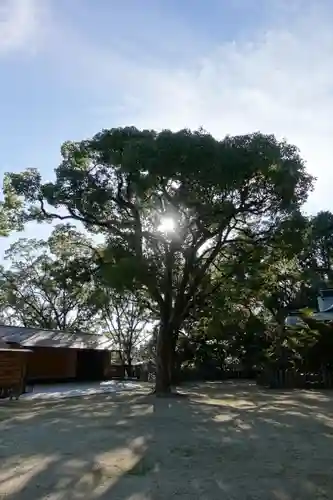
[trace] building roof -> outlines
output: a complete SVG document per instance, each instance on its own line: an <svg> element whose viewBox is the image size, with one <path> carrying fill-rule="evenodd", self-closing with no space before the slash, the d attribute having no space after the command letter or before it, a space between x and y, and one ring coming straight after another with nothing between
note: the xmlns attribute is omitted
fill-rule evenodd
<svg viewBox="0 0 333 500"><path fill-rule="evenodd" d="M31 328L8 326L0 325L0 341L7 343L14 343L26 348L37 347L71 348L76 349L113 350L111 339L108 338L103 335L83 333L70 333L58 330L47 330Z"/></svg>
<svg viewBox="0 0 333 500"><path fill-rule="evenodd" d="M323 310L319 312L326 313L330 313L328 312L332 313L333 311L333 304L331 304L331 305L324 309L325 310Z"/></svg>
<svg viewBox="0 0 333 500"><path fill-rule="evenodd" d="M27 353L31 353L32 351L33 350L25 349L13 349L9 347L7 348L0 348L0 353L6 352L4 353L10 352Z"/></svg>
<svg viewBox="0 0 333 500"><path fill-rule="evenodd" d="M322 297L333 297L333 289L331 288L327 288L329 289L322 289L319 291L319 295Z"/></svg>

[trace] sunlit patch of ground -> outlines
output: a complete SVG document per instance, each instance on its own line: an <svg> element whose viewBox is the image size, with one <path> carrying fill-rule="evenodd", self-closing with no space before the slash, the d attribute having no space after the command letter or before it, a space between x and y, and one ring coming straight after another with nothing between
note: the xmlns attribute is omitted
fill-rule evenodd
<svg viewBox="0 0 333 500"><path fill-rule="evenodd" d="M21 396L21 400L53 400L66 399L72 397L87 396L91 396L128 390L132 391L140 388L139 382L110 380L110 381L95 382L89 383L65 383L54 385L37 385L32 388L26 393Z"/></svg>

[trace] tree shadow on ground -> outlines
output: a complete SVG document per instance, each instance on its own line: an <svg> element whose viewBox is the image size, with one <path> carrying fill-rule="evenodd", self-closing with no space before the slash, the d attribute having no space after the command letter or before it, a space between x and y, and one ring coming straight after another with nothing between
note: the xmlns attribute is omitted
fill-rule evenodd
<svg viewBox="0 0 333 500"><path fill-rule="evenodd" d="M137 500L168 499L172 498L210 500L230 499L297 500L333 498L333 478L331 472L331 455L333 431L333 396L332 392L306 391L265 391L249 383L220 382L192 385L184 389L189 397L177 399L157 399L143 391L135 394L124 393L66 400L55 403L23 403L8 405L0 414L0 461L0 496L7 494L7 499L34 500L96 499Z"/></svg>

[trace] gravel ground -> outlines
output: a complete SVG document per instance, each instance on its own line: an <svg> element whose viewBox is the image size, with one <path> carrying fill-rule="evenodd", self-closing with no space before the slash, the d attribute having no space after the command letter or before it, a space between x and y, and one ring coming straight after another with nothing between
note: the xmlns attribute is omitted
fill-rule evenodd
<svg viewBox="0 0 333 500"><path fill-rule="evenodd" d="M333 392L299 392L263 391L248 383L210 383L186 388L187 397L157 400L143 388L135 391L48 402L34 401L0 402L0 498L24 500L80 500L169 500L173 498L193 500L304 500L333 499Z"/></svg>

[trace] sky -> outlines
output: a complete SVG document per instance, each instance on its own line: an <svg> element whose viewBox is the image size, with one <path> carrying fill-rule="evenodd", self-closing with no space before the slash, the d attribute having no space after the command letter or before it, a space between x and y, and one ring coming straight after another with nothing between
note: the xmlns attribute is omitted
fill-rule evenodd
<svg viewBox="0 0 333 500"><path fill-rule="evenodd" d="M28 167L37 167L46 179L51 179L60 159L60 145L67 140L79 140L90 137L102 129L126 125L159 129L204 128L218 138L257 131L272 133L298 146L310 172L317 177L316 186L306 206L306 211L332 210L333 169L330 164L331 144L333 133L333 2L328 0L143 0L0 0L0 177L7 171L21 171ZM47 237L50 227L31 225L24 233L25 237ZM20 235L15 234L8 239L0 239L0 258L10 243Z"/></svg>

